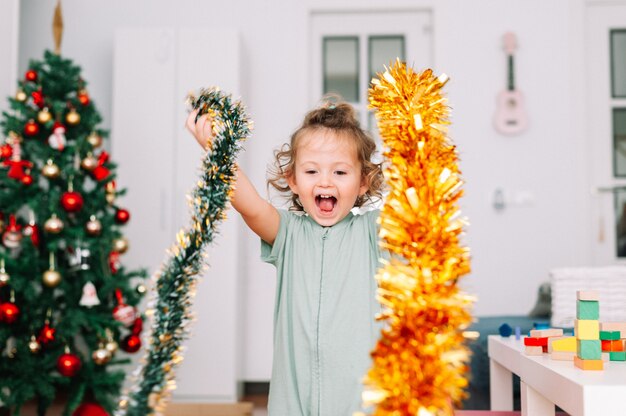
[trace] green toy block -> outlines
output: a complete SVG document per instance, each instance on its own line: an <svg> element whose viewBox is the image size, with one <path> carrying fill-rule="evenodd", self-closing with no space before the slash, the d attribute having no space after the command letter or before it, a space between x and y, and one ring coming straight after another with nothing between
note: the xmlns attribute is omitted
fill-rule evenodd
<svg viewBox="0 0 626 416"><path fill-rule="evenodd" d="M600 360L602 356L601 345L600 340L577 340L577 356L584 360Z"/></svg>
<svg viewBox="0 0 626 416"><path fill-rule="evenodd" d="M600 331L600 339L603 340L618 340L622 337L620 331Z"/></svg>
<svg viewBox="0 0 626 416"><path fill-rule="evenodd" d="M599 320L599 301L591 301L577 300L577 313L576 318L583 320Z"/></svg>
<svg viewBox="0 0 626 416"><path fill-rule="evenodd" d="M616 352L610 352L610 360L613 361L626 361L626 351L620 351Z"/></svg>

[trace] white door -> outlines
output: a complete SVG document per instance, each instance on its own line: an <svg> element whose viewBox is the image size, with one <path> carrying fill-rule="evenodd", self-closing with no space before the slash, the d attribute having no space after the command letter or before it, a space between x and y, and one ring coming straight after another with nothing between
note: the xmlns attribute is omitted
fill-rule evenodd
<svg viewBox="0 0 626 416"><path fill-rule="evenodd" d="M130 210L132 217L125 231L131 247L122 262L132 268L147 267L154 273L165 258L167 249L175 242L175 233L189 222L186 195L197 183L201 151L184 127L186 116L185 99L188 92L216 84L235 97L239 97L239 42L237 33L215 27L210 29L142 28L121 29L116 32L114 52L113 124L111 137L113 160L119 164L117 182L119 187L128 187L128 194L120 199L119 204ZM185 344L185 359L177 372L177 388L174 393L174 401L235 401L238 395L237 383L240 360L238 329L240 324L239 303L241 299L237 257L239 216L230 215L220 228L220 234L208 251L210 268L198 285L193 311L197 319L191 327L191 337ZM206 47L212 38L220 40Z"/></svg>
<svg viewBox="0 0 626 416"><path fill-rule="evenodd" d="M419 72L433 64L432 54L431 12L423 10L404 10L384 12L314 12L311 16L311 25L310 48L312 55L310 70L310 82L309 100L311 108L316 106L325 93L337 93L354 106L359 112L362 124L376 136L375 121L372 114L367 109L367 93L372 77L398 58Z"/></svg>
<svg viewBox="0 0 626 416"><path fill-rule="evenodd" d="M592 257L595 265L608 265L626 261L626 174L626 2L588 4L586 14L586 30L587 124L592 192Z"/></svg>

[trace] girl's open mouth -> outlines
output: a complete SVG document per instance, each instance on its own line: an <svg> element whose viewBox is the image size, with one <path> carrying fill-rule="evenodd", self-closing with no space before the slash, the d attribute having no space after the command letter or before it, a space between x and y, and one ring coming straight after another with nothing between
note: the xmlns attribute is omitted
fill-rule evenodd
<svg viewBox="0 0 626 416"><path fill-rule="evenodd" d="M316 204L321 211L324 212L328 213L332 212L337 203L337 199L333 196L321 195L317 195L315 198Z"/></svg>

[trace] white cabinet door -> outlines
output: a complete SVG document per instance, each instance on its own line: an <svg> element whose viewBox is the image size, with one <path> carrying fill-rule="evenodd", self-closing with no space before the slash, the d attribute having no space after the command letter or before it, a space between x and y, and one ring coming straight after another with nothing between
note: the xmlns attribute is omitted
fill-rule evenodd
<svg viewBox="0 0 626 416"><path fill-rule="evenodd" d="M587 138L589 145L589 151L592 193L592 257L595 265L606 265L625 262L626 258L626 233L619 231L618 222L624 221L626 194L626 155L621 153L626 151L626 141L621 146L618 142L626 140L621 133L626 109L626 94L621 93L615 94L615 86L618 90L626 81L626 67L614 74L615 63L619 63L620 57L626 62L626 44L621 47L612 48L611 37L615 31L626 30L626 3L596 3L590 2L587 7L586 19L587 111Z"/></svg>
<svg viewBox="0 0 626 416"><path fill-rule="evenodd" d="M239 92L239 43L237 34L221 29L132 28L117 31L115 38L112 145L113 160L118 163L118 187L128 187L128 194L119 201L120 206L130 209L132 218L126 229L131 248L123 260L130 267L149 267L151 273L158 269L179 228L189 223L186 194L195 186L202 151L184 128L186 116L185 99L188 92L216 84L236 96ZM210 267L197 287L194 309L197 319L191 328L191 338L186 342L185 359L177 372L177 389L174 394L174 401L234 401L237 397L238 366L240 359L238 340L240 286L237 260L239 220L237 215L229 215L208 254Z"/></svg>

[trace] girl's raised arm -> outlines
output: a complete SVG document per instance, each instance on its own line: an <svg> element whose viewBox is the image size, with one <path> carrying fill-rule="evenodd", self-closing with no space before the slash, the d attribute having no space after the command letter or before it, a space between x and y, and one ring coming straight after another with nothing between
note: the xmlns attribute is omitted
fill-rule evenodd
<svg viewBox="0 0 626 416"><path fill-rule="evenodd" d="M242 170L238 168L236 174L236 179L233 185L234 193L231 200L232 206L239 212L250 229L254 232L262 239L269 244L273 244L279 229L280 217L277 209L267 201L261 197ZM192 134L198 143L206 150L213 137L210 118L206 114L202 116L195 122L197 111L193 111L189 116L186 122L186 127Z"/></svg>

